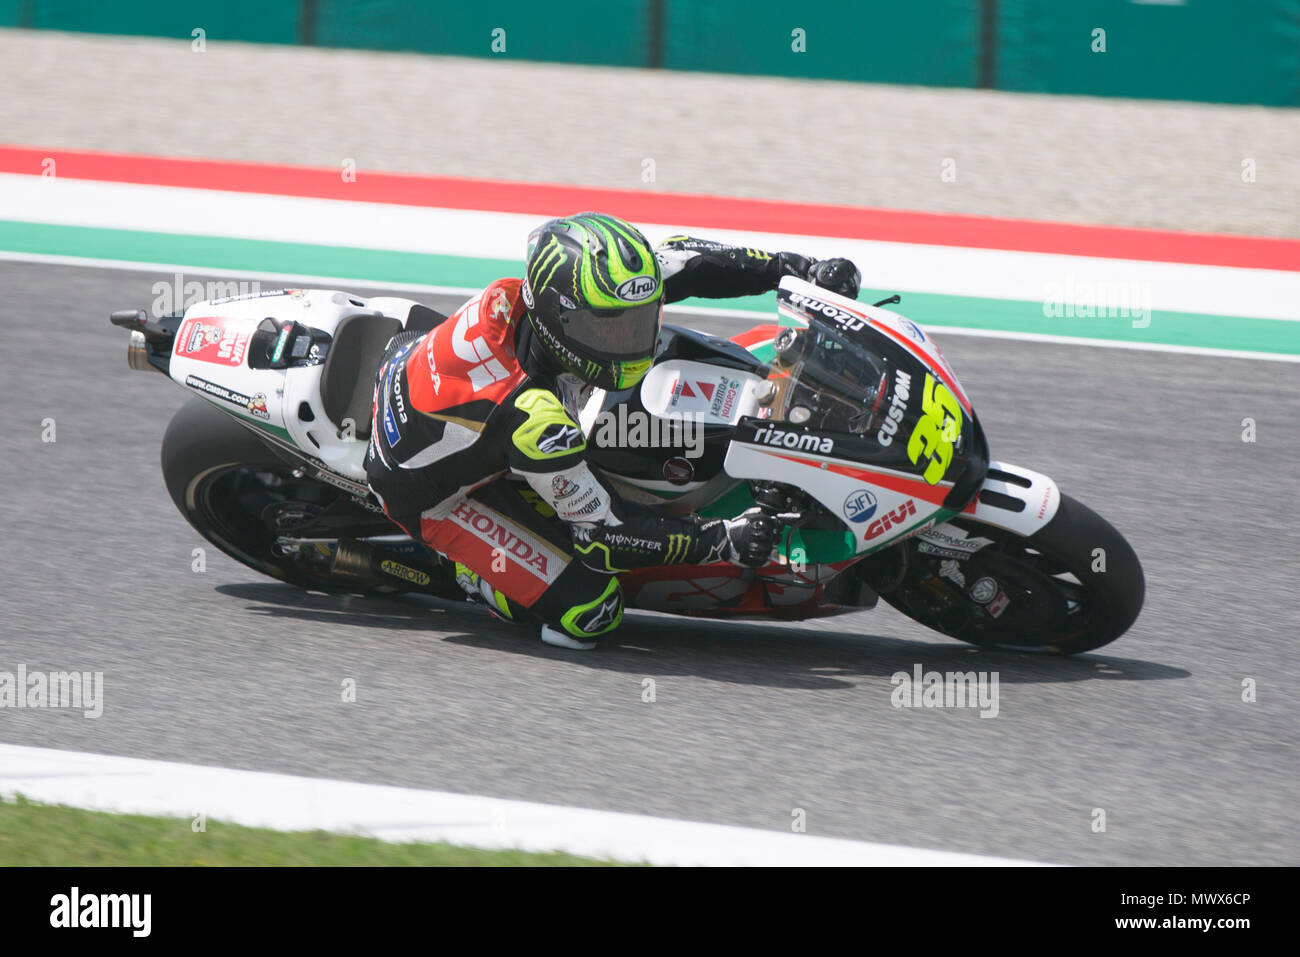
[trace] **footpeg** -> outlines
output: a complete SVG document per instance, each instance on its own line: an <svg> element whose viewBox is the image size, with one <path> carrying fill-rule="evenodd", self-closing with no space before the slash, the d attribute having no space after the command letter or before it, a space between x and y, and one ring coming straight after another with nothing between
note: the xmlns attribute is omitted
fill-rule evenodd
<svg viewBox="0 0 1300 957"><path fill-rule="evenodd" d="M583 642L547 625L543 625L541 629L541 639L545 643L558 647L575 650L591 650L596 647L597 641Z"/></svg>

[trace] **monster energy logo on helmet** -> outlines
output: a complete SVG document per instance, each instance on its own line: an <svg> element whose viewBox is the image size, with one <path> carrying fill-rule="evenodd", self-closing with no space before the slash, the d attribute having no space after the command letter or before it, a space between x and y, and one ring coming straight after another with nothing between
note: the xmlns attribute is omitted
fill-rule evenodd
<svg viewBox="0 0 1300 957"><path fill-rule="evenodd" d="M559 366L592 384L613 391L632 387L646 374L653 358L663 300L662 279L657 258L647 239L626 221L598 213L585 213L546 222L530 235L523 297L539 341Z"/></svg>

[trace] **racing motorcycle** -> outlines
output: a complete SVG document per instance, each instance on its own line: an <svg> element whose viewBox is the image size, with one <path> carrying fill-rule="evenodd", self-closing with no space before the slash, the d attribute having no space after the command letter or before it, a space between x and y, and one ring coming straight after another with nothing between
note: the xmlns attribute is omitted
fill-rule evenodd
<svg viewBox="0 0 1300 957"><path fill-rule="evenodd" d="M1144 603L1144 575L1133 549L1109 523L1037 471L990 459L986 438L969 398L932 338L919 325L888 309L897 296L869 306L787 276L778 289L778 323L757 326L729 340L665 323L652 367L636 388L619 392L594 391L578 411L592 461L625 498L676 512L731 517L756 504L781 516L787 527L773 562L757 569L722 564L638 569L620 575L627 606L691 616L800 620L873 606L881 599L936 632L983 647L1071 654L1098 648L1131 627ZM175 506L202 536L231 557L266 575L310 589L368 593L416 592L464 600L450 563L389 521L366 484L364 462L375 404L374 378L385 346L402 331L428 331L448 318L415 300L392 297L361 298L342 291L285 289L194 303L177 315L150 319L143 309L114 312L111 322L130 331L129 366L160 371L195 395L170 421L161 447L162 471ZM499 528L501 549L520 562L527 545Z"/></svg>

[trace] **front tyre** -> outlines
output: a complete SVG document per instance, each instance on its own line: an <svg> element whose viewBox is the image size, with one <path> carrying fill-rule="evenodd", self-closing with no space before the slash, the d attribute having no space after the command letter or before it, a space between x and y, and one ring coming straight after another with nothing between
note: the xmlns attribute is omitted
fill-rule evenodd
<svg viewBox="0 0 1300 957"><path fill-rule="evenodd" d="M1131 627L1143 606L1145 587L1141 565L1131 546L1105 519L1075 499L1063 494L1055 517L1030 538L964 518L950 522L973 536L993 540L966 559L927 553L916 537L865 562L862 574L884 600L918 622L944 634L984 647L1008 650L1072 654L1093 650L1116 639Z"/></svg>

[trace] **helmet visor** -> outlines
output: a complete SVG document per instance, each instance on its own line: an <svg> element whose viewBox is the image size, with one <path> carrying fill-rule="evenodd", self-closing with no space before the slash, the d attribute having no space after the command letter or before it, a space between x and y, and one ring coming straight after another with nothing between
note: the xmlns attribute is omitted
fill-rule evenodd
<svg viewBox="0 0 1300 957"><path fill-rule="evenodd" d="M600 358L620 361L642 359L653 355L660 326L662 299L621 310L599 310L585 309L567 310L561 315L560 322L565 337L577 348Z"/></svg>

